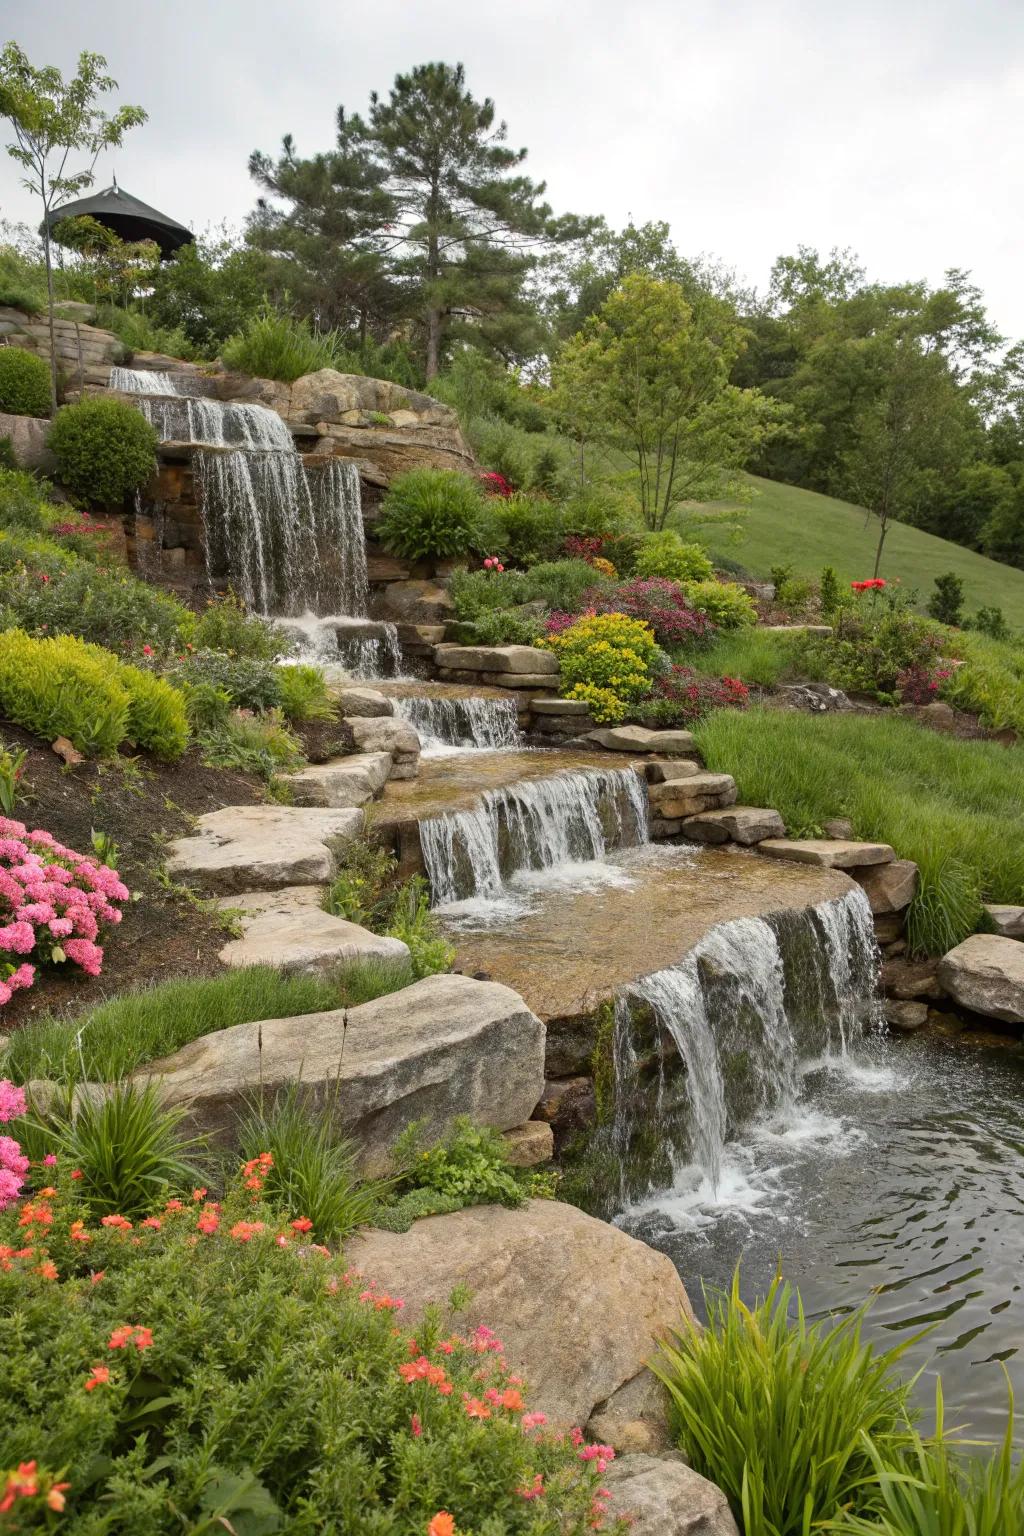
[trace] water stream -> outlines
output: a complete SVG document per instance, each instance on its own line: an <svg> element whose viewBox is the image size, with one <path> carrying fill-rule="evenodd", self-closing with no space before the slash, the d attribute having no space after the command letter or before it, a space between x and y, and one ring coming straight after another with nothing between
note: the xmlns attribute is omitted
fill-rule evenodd
<svg viewBox="0 0 1024 1536"><path fill-rule="evenodd" d="M393 698L395 713L410 723L418 731L424 752L435 754L467 749L488 750L519 750L523 745L524 737L519 725L517 708L514 699L498 699L476 696L450 697L407 695Z"/></svg>
<svg viewBox="0 0 1024 1536"><path fill-rule="evenodd" d="M514 902L510 885L530 871L542 871L559 878L598 878L597 866L614 849L647 841L647 797L644 781L633 768L617 770L596 769L556 773L487 790L478 807L427 818L419 822L420 843L435 905L450 910L456 904L470 903L464 915L480 918L483 904L493 904L494 916L506 916Z"/></svg>

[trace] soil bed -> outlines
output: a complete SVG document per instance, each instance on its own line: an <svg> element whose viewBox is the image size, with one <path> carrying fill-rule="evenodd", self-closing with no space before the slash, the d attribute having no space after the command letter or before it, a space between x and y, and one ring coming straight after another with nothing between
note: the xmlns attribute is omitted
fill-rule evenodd
<svg viewBox="0 0 1024 1536"><path fill-rule="evenodd" d="M143 755L67 767L51 748L18 727L4 723L1 736L8 747L29 749L13 816L31 828L41 827L78 852L90 853L92 830L110 835L118 846L117 870L136 898L124 904L122 923L107 935L102 975L92 980L74 966L39 970L34 987L18 993L0 1013L0 1032L7 1032L44 1013L90 1008L115 992L176 977L215 973L221 968L217 956L227 939L223 920L160 882L164 842L189 831L194 817L229 804L252 804L264 799L260 785L249 776L204 765L194 748L175 764L165 764Z"/></svg>

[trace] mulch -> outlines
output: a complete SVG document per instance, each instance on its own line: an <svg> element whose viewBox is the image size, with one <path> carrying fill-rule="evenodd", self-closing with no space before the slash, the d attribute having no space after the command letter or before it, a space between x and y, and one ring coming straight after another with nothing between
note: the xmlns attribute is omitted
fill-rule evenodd
<svg viewBox="0 0 1024 1536"><path fill-rule="evenodd" d="M258 803L266 798L259 782L249 776L205 765L194 748L175 764L163 764L145 755L122 756L102 764L88 761L68 768L49 746L16 727L3 722L0 737L7 746L28 751L14 815L30 828L41 827L78 852L91 852L93 829L110 835L118 845L117 868L134 899L124 904L122 923L107 935L102 976L89 979L74 965L38 971L34 987L17 993L0 1013L0 1032L8 1032L48 1012L77 1012L125 989L175 978L216 973L221 968L216 955L228 939L222 922L159 880L166 842L189 832L195 817L226 805Z"/></svg>

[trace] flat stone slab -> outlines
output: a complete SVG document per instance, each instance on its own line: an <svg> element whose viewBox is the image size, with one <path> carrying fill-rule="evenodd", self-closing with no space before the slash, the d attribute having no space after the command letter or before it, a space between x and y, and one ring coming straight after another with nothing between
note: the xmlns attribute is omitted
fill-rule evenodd
<svg viewBox="0 0 1024 1536"><path fill-rule="evenodd" d="M339 688L335 695L340 715L344 717L382 717L394 715L393 701L377 690L348 685Z"/></svg>
<svg viewBox="0 0 1024 1536"><path fill-rule="evenodd" d="M918 866L911 860L895 859L888 863L854 871L854 877L867 894L872 913L878 915L900 912L909 906L916 892L918 880Z"/></svg>
<svg viewBox="0 0 1024 1536"><path fill-rule="evenodd" d="M501 646L476 646L442 645L435 649L435 664L447 670L464 670L495 673L543 674L549 677L559 674L559 664L555 653L530 646L515 645Z"/></svg>
<svg viewBox="0 0 1024 1536"><path fill-rule="evenodd" d="M531 1201L515 1211L498 1206L476 1206L448 1215L420 1219L405 1235L369 1230L346 1242L346 1262L367 1280L404 1299L403 1322L416 1321L430 1302L444 1304L454 1287L465 1286L471 1294L464 1326L469 1330L484 1323L501 1337L506 1358L526 1379L532 1408L545 1412L555 1427L584 1426L595 1408L641 1374L658 1338L692 1313L683 1284L671 1260L614 1227L559 1201Z"/></svg>
<svg viewBox="0 0 1024 1536"><path fill-rule="evenodd" d="M479 673L481 682L487 686L523 690L531 689L542 690L551 690L554 685L553 675L542 672L520 673L495 671Z"/></svg>
<svg viewBox="0 0 1024 1536"><path fill-rule="evenodd" d="M624 725L622 726L601 728L588 733L587 739L608 750L686 755L695 755L697 751L696 742L691 732L684 730L654 730L638 725Z"/></svg>
<svg viewBox="0 0 1024 1536"><path fill-rule="evenodd" d="M169 847L168 870L186 883L193 882L212 892L227 893L314 883L328 883L336 873L337 852L361 833L364 813L356 809L317 809L275 805L226 807L199 817L194 835L175 840Z"/></svg>
<svg viewBox="0 0 1024 1536"><path fill-rule="evenodd" d="M758 851L765 856L845 870L889 863L895 859L894 849L886 844L837 839L807 839L803 840L776 838L761 842Z"/></svg>
<svg viewBox="0 0 1024 1536"><path fill-rule="evenodd" d="M946 954L938 966L938 980L950 996L961 1006L979 1014L1015 1024L1024 1023L1024 948L1019 941L998 935L974 934Z"/></svg>
<svg viewBox="0 0 1024 1536"><path fill-rule="evenodd" d="M220 908L240 912L239 923L243 931L241 938L231 940L219 953L220 960L233 969L266 963L291 974L325 974L353 961L373 959L396 963L410 960L408 946L399 939L377 935L360 926L322 910L322 886L297 886L273 892L248 892L219 901Z"/></svg>
<svg viewBox="0 0 1024 1536"><path fill-rule="evenodd" d="M1001 936L1013 939L1024 940L1024 907L998 904L986 904L985 911Z"/></svg>
<svg viewBox="0 0 1024 1536"><path fill-rule="evenodd" d="M703 843L715 843L734 842L748 847L769 838L784 837L785 826L779 813L773 809L734 805L724 809L706 811L684 819L682 833L687 839Z"/></svg>
<svg viewBox="0 0 1024 1536"><path fill-rule="evenodd" d="M649 761L644 764L644 773L649 785L692 777L704 771L699 761L691 758L680 757L666 761Z"/></svg>
<svg viewBox="0 0 1024 1536"><path fill-rule="evenodd" d="M675 820L689 817L706 811L725 808L737 801L737 789L731 775L699 772L680 779L667 780L647 787L652 814L663 820Z"/></svg>
<svg viewBox="0 0 1024 1536"><path fill-rule="evenodd" d="M380 717L354 716L342 718L342 723L358 749L365 753L390 753L392 757L407 756L419 756L420 742L417 732L406 720L395 717Z"/></svg>
<svg viewBox="0 0 1024 1536"><path fill-rule="evenodd" d="M297 805L307 807L348 808L363 806L381 790L391 774L393 762L390 752L372 752L336 759L324 764L310 765L296 773L287 776L286 782Z"/></svg>
<svg viewBox="0 0 1024 1536"><path fill-rule="evenodd" d="M198 1038L172 1056L142 1068L134 1075L139 1081L156 1080L163 1103L187 1105L190 1121L199 1129L229 1141L237 1132L238 1115L256 1093L270 1094L298 1081L312 1112L330 1114L340 1128L359 1144L362 1170L372 1175L390 1169L393 1143L411 1120L421 1120L427 1141L440 1140L461 1114L503 1131L527 1121L544 1088L544 1026L510 988L460 975L438 975L354 1008L242 1024Z"/></svg>
<svg viewBox="0 0 1024 1536"><path fill-rule="evenodd" d="M561 715L579 718L589 718L591 708L585 700L558 698L536 699L531 706L531 710L535 713L546 715Z"/></svg>
<svg viewBox="0 0 1024 1536"><path fill-rule="evenodd" d="M629 1454L616 1459L603 1474L604 1482L612 1492L609 1515L629 1517L631 1536L738 1536L738 1529L725 1495L719 1487L690 1468L680 1455L658 1456L643 1454Z"/></svg>

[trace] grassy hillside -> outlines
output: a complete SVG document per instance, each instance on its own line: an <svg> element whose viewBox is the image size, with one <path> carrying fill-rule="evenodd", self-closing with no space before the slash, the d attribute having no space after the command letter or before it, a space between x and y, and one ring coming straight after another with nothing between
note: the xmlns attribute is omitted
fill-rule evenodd
<svg viewBox="0 0 1024 1536"><path fill-rule="evenodd" d="M845 581L871 576L879 527L874 519L867 520L863 508L809 491L751 476L758 493L751 503L742 539L735 544L715 539L715 530L701 530L701 536L718 555L740 562L751 574L767 576L770 566L791 563L796 574L817 578L826 562L834 565ZM982 605L1000 605L1009 624L1024 629L1024 571L1005 566L920 530L896 523L890 525L883 553L882 576L919 589L923 606L936 576L952 569L963 578L967 613Z"/></svg>

